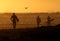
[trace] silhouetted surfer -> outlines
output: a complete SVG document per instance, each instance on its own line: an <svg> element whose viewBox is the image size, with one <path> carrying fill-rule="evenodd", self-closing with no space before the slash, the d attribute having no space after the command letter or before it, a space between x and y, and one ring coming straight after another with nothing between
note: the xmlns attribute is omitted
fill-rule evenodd
<svg viewBox="0 0 60 41"><path fill-rule="evenodd" d="M51 17L49 16L47 18L47 25L50 26L51 26L51 22L55 19L51 19Z"/></svg>
<svg viewBox="0 0 60 41"><path fill-rule="evenodd" d="M41 21L40 17L38 15L37 18L37 26L38 28Z"/></svg>
<svg viewBox="0 0 60 41"><path fill-rule="evenodd" d="M14 12L12 16L11 15L11 20L13 24L13 29L17 28L16 27L16 22L20 21L19 20L15 14Z"/></svg>

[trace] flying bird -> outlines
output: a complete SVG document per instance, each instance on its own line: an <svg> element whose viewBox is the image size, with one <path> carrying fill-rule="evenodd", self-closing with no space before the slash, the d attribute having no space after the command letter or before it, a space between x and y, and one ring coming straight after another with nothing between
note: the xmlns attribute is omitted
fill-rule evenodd
<svg viewBox="0 0 60 41"><path fill-rule="evenodd" d="M25 7L25 9L28 9L28 7Z"/></svg>

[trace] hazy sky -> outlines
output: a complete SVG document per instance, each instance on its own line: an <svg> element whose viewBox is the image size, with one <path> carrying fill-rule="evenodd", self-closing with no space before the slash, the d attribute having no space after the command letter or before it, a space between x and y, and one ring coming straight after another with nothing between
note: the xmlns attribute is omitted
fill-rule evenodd
<svg viewBox="0 0 60 41"><path fill-rule="evenodd" d="M60 11L60 0L0 0L0 12L53 12ZM25 9L25 7L28 7L28 9Z"/></svg>

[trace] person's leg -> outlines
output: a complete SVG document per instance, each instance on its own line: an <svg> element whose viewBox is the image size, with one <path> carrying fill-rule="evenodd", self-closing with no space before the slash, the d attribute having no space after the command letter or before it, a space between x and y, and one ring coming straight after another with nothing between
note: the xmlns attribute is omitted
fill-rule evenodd
<svg viewBox="0 0 60 41"><path fill-rule="evenodd" d="M16 22L14 25L14 30L16 27Z"/></svg>
<svg viewBox="0 0 60 41"><path fill-rule="evenodd" d="M50 26L50 22L48 22L47 26Z"/></svg>
<svg viewBox="0 0 60 41"><path fill-rule="evenodd" d="M13 29L17 28L16 27L16 23L13 23Z"/></svg>
<svg viewBox="0 0 60 41"><path fill-rule="evenodd" d="M37 22L37 27L39 27L39 22Z"/></svg>

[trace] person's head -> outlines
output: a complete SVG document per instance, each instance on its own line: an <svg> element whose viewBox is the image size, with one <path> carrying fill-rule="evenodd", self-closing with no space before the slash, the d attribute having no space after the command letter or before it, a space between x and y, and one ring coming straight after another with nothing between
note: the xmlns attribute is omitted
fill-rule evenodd
<svg viewBox="0 0 60 41"><path fill-rule="evenodd" d="M38 17L39 17L39 16L38 15Z"/></svg>
<svg viewBox="0 0 60 41"><path fill-rule="evenodd" d="M12 14L15 15L15 13Z"/></svg>
<svg viewBox="0 0 60 41"><path fill-rule="evenodd" d="M49 15L48 17L50 17Z"/></svg>
<svg viewBox="0 0 60 41"><path fill-rule="evenodd" d="M48 18L51 18L49 15Z"/></svg>

